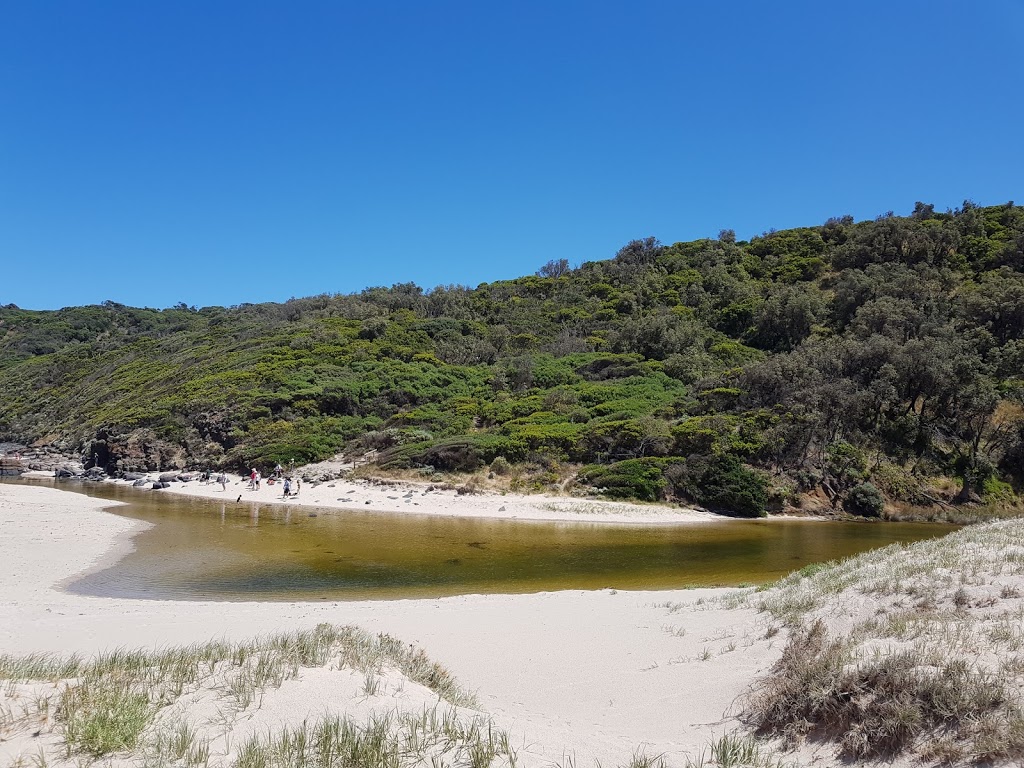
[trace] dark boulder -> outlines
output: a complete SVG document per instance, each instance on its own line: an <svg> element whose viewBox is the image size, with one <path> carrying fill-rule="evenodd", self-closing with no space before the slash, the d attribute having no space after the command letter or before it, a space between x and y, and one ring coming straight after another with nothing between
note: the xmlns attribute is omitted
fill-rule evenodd
<svg viewBox="0 0 1024 768"><path fill-rule="evenodd" d="M179 473L175 472L164 472L159 477L159 483L169 483L175 481L179 479ZM162 487L167 487L166 485Z"/></svg>

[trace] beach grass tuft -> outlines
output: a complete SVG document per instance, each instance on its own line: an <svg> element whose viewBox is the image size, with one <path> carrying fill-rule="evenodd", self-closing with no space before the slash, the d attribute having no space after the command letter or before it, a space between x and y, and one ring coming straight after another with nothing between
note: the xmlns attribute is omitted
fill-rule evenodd
<svg viewBox="0 0 1024 768"><path fill-rule="evenodd" d="M412 765L459 766L483 768L497 764L515 768L518 758L508 733L494 727L490 719L482 716L463 718L452 708L440 710L435 706L416 714L393 711L372 716L362 725L347 717L329 716L272 733L255 735L240 746L234 768L298 768L339 765L361 768L399 768Z"/></svg>

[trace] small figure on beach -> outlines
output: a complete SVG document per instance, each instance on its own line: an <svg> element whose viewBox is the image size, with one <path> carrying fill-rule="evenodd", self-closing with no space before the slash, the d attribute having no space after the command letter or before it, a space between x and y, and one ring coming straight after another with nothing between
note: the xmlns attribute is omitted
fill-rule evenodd
<svg viewBox="0 0 1024 768"><path fill-rule="evenodd" d="M283 483L283 497L288 498L291 494L291 480L289 477L285 477Z"/></svg>
<svg viewBox="0 0 1024 768"><path fill-rule="evenodd" d="M274 468L274 478L280 479L282 475L283 471L282 465L278 462Z"/></svg>
<svg viewBox="0 0 1024 768"><path fill-rule="evenodd" d="M257 479L258 473L256 469L252 468L250 475L250 480L249 489L254 491L257 487Z"/></svg>
<svg viewBox="0 0 1024 768"><path fill-rule="evenodd" d="M226 491L226 487L228 483L228 479L225 473L221 472L217 478L217 482L221 485L222 491Z"/></svg>
<svg viewBox="0 0 1024 768"><path fill-rule="evenodd" d="M255 490L259 491L262 477L260 472L256 471L254 480L255 486Z"/></svg>
<svg viewBox="0 0 1024 768"><path fill-rule="evenodd" d="M293 496L298 497L301 485L301 480L297 475L294 480L294 485Z"/></svg>

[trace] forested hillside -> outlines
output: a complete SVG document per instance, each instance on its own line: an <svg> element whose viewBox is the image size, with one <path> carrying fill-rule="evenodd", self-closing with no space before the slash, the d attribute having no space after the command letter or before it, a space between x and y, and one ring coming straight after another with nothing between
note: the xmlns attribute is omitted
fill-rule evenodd
<svg viewBox="0 0 1024 768"><path fill-rule="evenodd" d="M808 494L858 514L878 515L885 499L917 505L1012 500L1024 481L1024 208L1011 204L982 208L969 203L945 214L919 202L909 218L889 214L861 223L844 216L817 226L771 232L742 243L726 230L717 238L664 246L652 239L632 241L612 258L571 267L564 259L547 263L535 275L471 287L449 286L426 291L410 283L272 304L154 310L112 304L40 312L0 307L0 439L59 444L114 472L174 466L247 467L373 450L382 467L469 472L492 463L497 473L518 472L541 487L575 472L577 485L640 499L681 498L742 514L756 514Z"/></svg>

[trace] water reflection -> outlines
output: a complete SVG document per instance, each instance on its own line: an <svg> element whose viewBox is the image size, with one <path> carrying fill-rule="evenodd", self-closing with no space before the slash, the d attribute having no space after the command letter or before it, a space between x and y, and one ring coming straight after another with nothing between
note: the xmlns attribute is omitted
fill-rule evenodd
<svg viewBox="0 0 1024 768"><path fill-rule="evenodd" d="M69 588L80 594L160 599L295 600L426 597L471 593L507 593L570 589L655 589L765 582L811 563L842 557L898 541L908 542L949 533L944 525L731 520L675 526L648 526L484 520L348 511L327 511L297 506L205 501L102 484L62 484L58 487L131 503L112 512L156 524L135 538L135 550L115 565L79 580Z"/></svg>

